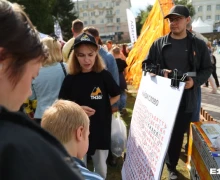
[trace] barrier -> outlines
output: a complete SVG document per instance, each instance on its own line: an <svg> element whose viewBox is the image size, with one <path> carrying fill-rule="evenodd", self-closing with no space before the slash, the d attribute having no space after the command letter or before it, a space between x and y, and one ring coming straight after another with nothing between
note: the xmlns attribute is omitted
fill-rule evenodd
<svg viewBox="0 0 220 180"><path fill-rule="evenodd" d="M200 112L200 120L201 122L212 121L216 121L210 114L201 107Z"/></svg>

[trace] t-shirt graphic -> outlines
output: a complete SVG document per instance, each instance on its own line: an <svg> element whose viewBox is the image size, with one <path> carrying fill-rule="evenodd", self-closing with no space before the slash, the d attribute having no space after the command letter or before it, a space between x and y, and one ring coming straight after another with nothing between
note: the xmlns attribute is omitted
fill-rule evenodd
<svg viewBox="0 0 220 180"><path fill-rule="evenodd" d="M94 87L92 92L91 95L90 94L92 100L95 100L102 99L102 95L103 96L101 91L99 87Z"/></svg>

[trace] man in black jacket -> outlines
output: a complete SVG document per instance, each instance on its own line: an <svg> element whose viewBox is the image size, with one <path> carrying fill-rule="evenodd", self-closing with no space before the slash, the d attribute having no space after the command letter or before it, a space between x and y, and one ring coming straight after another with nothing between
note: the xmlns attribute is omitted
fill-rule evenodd
<svg viewBox="0 0 220 180"><path fill-rule="evenodd" d="M189 10L184 6L180 5L176 5L171 9L169 14L164 19L168 18L170 24L170 28L171 32L167 35L162 37L155 41L151 47L148 55L145 61L143 61L143 67L153 64L155 65L160 64L161 72L160 70L160 75L166 77L175 69L183 73L192 72L196 72L196 77L189 77L185 83L185 88L177 115L174 127L165 161L166 164L170 173L169 175L169 179L178 179L177 175L176 168L179 158L183 141L184 133L189 126L192 116L192 112L196 109L197 99L197 87L202 85L205 81L206 82L212 71L212 67L208 50L206 44L201 40L195 37L189 32L186 30L186 26L190 21Z"/></svg>

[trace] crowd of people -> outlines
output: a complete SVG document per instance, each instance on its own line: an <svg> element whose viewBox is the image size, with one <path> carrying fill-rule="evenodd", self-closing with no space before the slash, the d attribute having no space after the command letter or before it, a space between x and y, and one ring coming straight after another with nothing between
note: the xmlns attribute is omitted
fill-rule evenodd
<svg viewBox="0 0 220 180"><path fill-rule="evenodd" d="M118 45L109 40L104 45L101 40L98 29L94 27L85 27L82 21L78 19L72 22L72 30L73 36L63 47L56 37L46 37L40 40L37 31L26 14L18 4L13 4L5 0L0 0L0 20L1 24L0 33L0 127L0 179L4 180L19 179L56 179L107 179L107 160L114 161L114 157L111 151L111 129L112 113L119 111L122 115L126 113L126 94L127 86L125 78L126 59L131 49L124 44ZM216 60L211 48L202 40L193 35L192 31L187 31L187 26L190 22L189 10L184 6L173 6L170 12L165 18L169 20L171 33L155 41L151 47L148 55L143 64L160 64L162 70L159 75L166 77L176 68L184 72L196 72L196 77L188 77L175 124L165 161L170 173L169 179L177 179L176 167L178 162L184 134L187 130L191 121L199 121L199 110L201 106L201 87L208 79L211 85L210 77L214 76L216 84L215 88L219 87L216 71ZM31 101L37 99L37 105L32 120L20 109L27 99ZM87 166L87 156L92 157L94 172L88 171Z"/></svg>

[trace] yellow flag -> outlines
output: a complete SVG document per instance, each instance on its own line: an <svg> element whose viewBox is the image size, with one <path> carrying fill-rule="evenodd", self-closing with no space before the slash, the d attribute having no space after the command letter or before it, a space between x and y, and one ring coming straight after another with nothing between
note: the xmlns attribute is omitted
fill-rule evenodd
<svg viewBox="0 0 220 180"><path fill-rule="evenodd" d="M156 1L151 11L142 28L141 33L133 47L126 61L128 65L126 69L126 77L127 81L135 87L138 88L139 86L142 75L142 62L146 57L151 46L154 41L160 37L165 35L169 33L170 29L169 30L169 25L167 19L164 19L164 16L168 14L172 6L174 5L172 0L156 0Z"/></svg>

